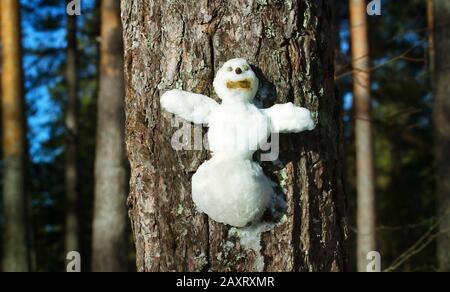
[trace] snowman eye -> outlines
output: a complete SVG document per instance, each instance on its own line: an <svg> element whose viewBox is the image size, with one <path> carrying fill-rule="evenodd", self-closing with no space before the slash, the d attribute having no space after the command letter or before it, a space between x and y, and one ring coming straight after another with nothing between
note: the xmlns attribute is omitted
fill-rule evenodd
<svg viewBox="0 0 450 292"><path fill-rule="evenodd" d="M247 71L251 68L247 65L244 65L243 68L244 71Z"/></svg>
<svg viewBox="0 0 450 292"><path fill-rule="evenodd" d="M231 66L227 68L227 70L228 72L232 72L233 70L233 68Z"/></svg>

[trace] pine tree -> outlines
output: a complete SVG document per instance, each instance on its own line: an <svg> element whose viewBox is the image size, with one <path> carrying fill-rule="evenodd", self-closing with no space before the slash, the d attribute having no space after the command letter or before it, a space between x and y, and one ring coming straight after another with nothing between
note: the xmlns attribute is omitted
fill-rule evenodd
<svg viewBox="0 0 450 292"><path fill-rule="evenodd" d="M340 115L339 104L334 95L334 57L332 6L330 1L259 1L247 6L236 0L199 2L137 1L122 0L125 43L126 100L127 126L126 138L131 166L131 187L128 203L137 252L137 271L344 271L346 266L345 195L343 191L341 160L338 142L340 138ZM229 227L212 221L196 211L192 203L190 181L193 172L207 157L205 150L177 154L171 147L170 142L173 130L169 119L164 118L158 101L162 91L176 87L212 96L212 82L216 71L224 61L237 57L244 57L260 69L273 84L265 83L264 96L277 102L291 101L308 108L314 112L319 124L315 132L299 135L283 136L279 169L266 165L266 170L273 178L277 178L285 190L287 209L272 231L262 233L260 238L254 238L255 247L247 249L240 244L239 236Z"/></svg>
<svg viewBox="0 0 450 292"><path fill-rule="evenodd" d="M123 46L122 29L120 17L120 2L115 0L103 0L101 6L101 30L100 73L100 89L98 101L97 136L95 170L95 197L93 227L93 258L92 267L93 271L123 271L127 269L127 228L126 209L127 173L125 153L124 132L125 120L124 97L125 96L123 66Z"/></svg>
<svg viewBox="0 0 450 292"><path fill-rule="evenodd" d="M4 244L3 261L3 271L13 271L24 272L30 270L29 234L28 221L28 203L25 174L26 158L25 112L22 79L20 5L18 0L6 0L1 2L0 10L1 14L2 71L2 110L4 175L3 186L3 207L5 222L5 229L3 235Z"/></svg>
<svg viewBox="0 0 450 292"><path fill-rule="evenodd" d="M80 202L79 181L79 105L78 86L79 82L78 78L78 66L77 61L78 57L77 42L77 17L68 15L66 19L67 47L66 79L67 89L67 100L65 112L66 143L65 156L66 154L65 169L66 219L65 234L65 247L66 253L73 251L80 251L80 227L79 206ZM68 0L65 2L68 4L72 1Z"/></svg>
<svg viewBox="0 0 450 292"><path fill-rule="evenodd" d="M366 12L366 1L362 0L350 0L350 23L352 50L353 70L353 91L355 110L355 128L357 189L357 251L358 271L362 272L366 271L367 261L367 254L372 251L376 251L376 222L375 199L374 161L373 148L371 104L370 92L371 88L369 71L370 67L368 31Z"/></svg>
<svg viewBox="0 0 450 292"><path fill-rule="evenodd" d="M450 121L450 70L449 72L450 58L448 52L450 48L450 37L448 28L450 20L450 2L443 0L434 0L434 25L433 29L434 47L434 65L433 82L434 104L435 146L436 170L436 177L439 212L439 219L441 222L439 230L442 234L438 239L437 255L438 259L438 266L441 271L450 272L450 182L449 178L450 172Z"/></svg>

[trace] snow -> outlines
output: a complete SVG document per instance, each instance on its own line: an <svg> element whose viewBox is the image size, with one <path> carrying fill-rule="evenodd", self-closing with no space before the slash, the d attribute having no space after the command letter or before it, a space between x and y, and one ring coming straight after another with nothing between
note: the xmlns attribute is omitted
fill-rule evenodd
<svg viewBox="0 0 450 292"><path fill-rule="evenodd" d="M201 165L193 176L192 181L192 198L198 210L205 213L215 221L241 228L253 223L257 223L268 207L272 207L277 196L273 188L274 183L267 178L260 165L252 160L253 153L267 143L268 138L272 132L281 133L299 132L314 129L314 123L310 111L296 106L291 103L276 105L268 109L259 109L253 103L259 87L259 81L248 62L243 59L232 59L224 64L218 72L213 84L218 97L223 101L220 105L208 97L180 90L171 90L162 95L160 102L163 109L191 122L198 124L209 124L208 141L209 147L212 152L212 158ZM245 243L252 248L261 248L252 244L250 239L255 239L270 226L266 224L254 224L243 231Z"/></svg>
<svg viewBox="0 0 450 292"><path fill-rule="evenodd" d="M243 103L248 104L253 102L259 87L259 81L255 74L246 60L242 59L232 59L225 63L217 73L216 77L213 84L215 90L218 96L222 101L224 103L238 104ZM227 86L230 81L232 82L247 81L250 83L250 88L246 89L237 88L231 89ZM236 69L240 68L243 72L239 74L236 73Z"/></svg>
<svg viewBox="0 0 450 292"><path fill-rule="evenodd" d="M160 101L161 105L165 110L174 114L182 118L193 122L197 124L207 124L210 113L218 104L213 100L203 95L190 93L176 89L167 92L161 97Z"/></svg>
<svg viewBox="0 0 450 292"><path fill-rule="evenodd" d="M261 148L268 139L271 133L270 119L262 111L252 104L248 103L234 103L232 104L224 104L214 109L211 114L208 134L209 148L215 156L231 157L240 156L250 160L255 151Z"/></svg>
<svg viewBox="0 0 450 292"><path fill-rule="evenodd" d="M277 225L273 223L260 222L244 228L239 229L233 228L229 230L229 236L234 236L240 238L240 244L246 249L251 249L256 253L255 268L257 272L262 272L264 268L264 258L261 253L262 246L261 245L261 237L262 233L270 231Z"/></svg>
<svg viewBox="0 0 450 292"><path fill-rule="evenodd" d="M315 127L310 111L304 108L298 107L291 103L284 104L279 104L275 105L268 109L263 110L270 118L272 127L272 131L278 133L297 133L302 132L308 130L313 130Z"/></svg>
<svg viewBox="0 0 450 292"><path fill-rule="evenodd" d="M227 224L238 227L244 227L250 222L256 221L260 219L267 207L274 193L271 182L264 174L262 168L256 163L247 159L218 157L210 160L201 165L192 178L192 197L195 204L200 211L208 214L210 218L218 222Z"/></svg>

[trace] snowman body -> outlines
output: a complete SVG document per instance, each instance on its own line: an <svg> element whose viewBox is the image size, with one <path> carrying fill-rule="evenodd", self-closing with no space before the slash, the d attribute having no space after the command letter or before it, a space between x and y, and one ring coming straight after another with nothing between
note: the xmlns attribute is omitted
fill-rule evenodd
<svg viewBox="0 0 450 292"><path fill-rule="evenodd" d="M209 148L212 152L212 158L199 167L192 179L192 198L198 209L207 214L215 221L229 224L233 226L242 227L248 223L258 220L263 214L273 194L272 182L265 175L260 165L252 160L253 153L267 140L270 134L270 119L259 109L251 103L232 103L219 106L211 112L208 135Z"/></svg>
<svg viewBox="0 0 450 292"><path fill-rule="evenodd" d="M235 157L240 156L244 158L250 159L255 151L259 149L261 145L267 141L271 133L270 120L264 113L253 104L249 103L233 103L219 106L212 111L208 125L209 129L207 133L209 149L214 155Z"/></svg>
<svg viewBox="0 0 450 292"><path fill-rule="evenodd" d="M252 160L254 152L266 143L271 133L283 133L298 132L314 129L314 124L310 112L306 109L298 107L290 103L274 106L268 109L259 109L252 103L258 89L259 80L245 59L234 59L225 63L223 67L219 70L214 81L214 89L223 103L219 104L205 96L179 90L168 91L161 98L161 104L164 109L189 121L209 126L208 135L209 149L212 153L212 158L201 165L192 178L192 198L198 210L205 213L212 219L218 222L238 227L243 227L260 219L274 194L273 185L275 184L266 177L260 165Z"/></svg>

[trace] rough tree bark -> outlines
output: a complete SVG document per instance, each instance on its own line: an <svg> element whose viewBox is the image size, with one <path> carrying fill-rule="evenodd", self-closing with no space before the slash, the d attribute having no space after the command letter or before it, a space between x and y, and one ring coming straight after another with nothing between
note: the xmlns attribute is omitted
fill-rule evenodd
<svg viewBox="0 0 450 292"><path fill-rule="evenodd" d="M355 110L355 134L357 170L357 263L358 271L363 272L367 271L367 254L372 251L376 251L376 225L375 192L374 163L372 128L370 86L370 65L368 32L366 8L367 4L365 0L350 0L350 16L353 69L353 91Z"/></svg>
<svg viewBox="0 0 450 292"><path fill-rule="evenodd" d="M448 53L450 49L450 30L448 29L450 21L450 2L446 0L434 0L434 62L433 87L435 102L434 113L435 135L436 177L439 212L440 216L445 215L440 224L440 231L443 234L438 238L437 253L439 268L442 271L450 271L450 182L449 178L450 172L450 105L450 57Z"/></svg>
<svg viewBox="0 0 450 292"><path fill-rule="evenodd" d="M79 230L80 226L79 217L79 153L78 145L79 141L79 128L78 109L79 105L78 96L77 52L77 17L68 15L66 20L67 46L66 82L68 95L67 100L65 116L66 137L65 162L65 185L66 207L65 245L66 253L72 251L79 251L80 245ZM66 1L68 5L72 1Z"/></svg>
<svg viewBox="0 0 450 292"><path fill-rule="evenodd" d="M131 179L128 203L137 252L137 271L345 271L346 250L345 196L343 191L341 161L338 144L340 119L339 105L334 95L334 82L332 12L330 1L318 0L255 1L251 0L154 1L122 0L122 17L124 28L126 88L126 138L131 170ZM190 180L193 173L207 157L207 151L174 151L170 143L173 132L171 121L160 109L159 98L164 91L176 87L213 96L212 83L216 71L224 61L234 57L244 57L259 68L274 86L267 83L260 96L280 102L290 101L308 108L314 112L319 124L314 132L281 137L281 169L266 170L273 178L277 178L286 192L287 210L273 229L254 239L251 249L241 243L241 231L212 221L196 211L191 200Z"/></svg>
<svg viewBox="0 0 450 292"><path fill-rule="evenodd" d="M3 151L4 168L3 191L3 206L5 222L5 230L3 236L3 271L20 272L30 271L30 260L27 214L27 195L25 185L26 142L25 129L25 114L22 79L20 5L18 0L5 0L0 3L1 20L2 64L2 101Z"/></svg>
<svg viewBox="0 0 450 292"><path fill-rule="evenodd" d="M97 139L96 150L95 173L95 197L93 231L93 260L92 267L93 271L125 271L127 267L127 213L126 209L127 175L125 143L125 105L124 96L125 98L123 63L123 48L122 29L120 15L120 2L116 0L101 0L101 17L100 88L98 103Z"/></svg>

